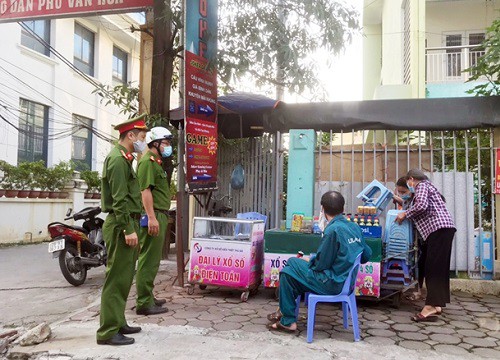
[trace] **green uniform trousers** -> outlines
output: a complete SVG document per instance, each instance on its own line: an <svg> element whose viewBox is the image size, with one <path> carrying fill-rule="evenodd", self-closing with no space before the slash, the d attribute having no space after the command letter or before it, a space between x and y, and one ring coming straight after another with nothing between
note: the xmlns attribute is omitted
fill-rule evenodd
<svg viewBox="0 0 500 360"><path fill-rule="evenodd" d="M168 216L155 210L155 214L159 223L159 232L157 236L152 236L148 234L148 227L141 227L138 234L139 238L140 250L136 277L137 295L137 309L151 308L154 304L154 294L153 296L154 281L157 274L162 256L164 242L167 228Z"/></svg>
<svg viewBox="0 0 500 360"><path fill-rule="evenodd" d="M331 282L323 283L313 278L313 272L308 266L308 262L297 258L290 258L287 262L287 264L280 273L279 294L279 302L280 312L282 313L281 324L285 326L289 326L293 323L297 321L295 314L296 306L296 298L300 295L310 292L323 295L331 295L340 294L344 283L337 283Z"/></svg>
<svg viewBox="0 0 500 360"><path fill-rule="evenodd" d="M103 226L103 236L106 244L108 257L107 260L106 275L101 297L100 322L100 327L97 332L97 340L106 340L117 334L120 328L126 324L125 314L124 314L127 298L129 294L133 280L135 269L135 263L137 259L138 247L131 247L126 244L122 228L118 227L115 214L112 213L107 216ZM132 220L137 233L139 225L137 220Z"/></svg>

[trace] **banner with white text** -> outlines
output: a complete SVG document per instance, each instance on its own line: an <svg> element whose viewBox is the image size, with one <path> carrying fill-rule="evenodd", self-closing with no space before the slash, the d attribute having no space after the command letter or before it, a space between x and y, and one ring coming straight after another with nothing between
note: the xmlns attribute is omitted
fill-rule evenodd
<svg viewBox="0 0 500 360"><path fill-rule="evenodd" d="M147 8L153 6L153 0L0 0L0 23L5 22L9 22L55 18L99 15L102 13L112 13L131 12Z"/></svg>

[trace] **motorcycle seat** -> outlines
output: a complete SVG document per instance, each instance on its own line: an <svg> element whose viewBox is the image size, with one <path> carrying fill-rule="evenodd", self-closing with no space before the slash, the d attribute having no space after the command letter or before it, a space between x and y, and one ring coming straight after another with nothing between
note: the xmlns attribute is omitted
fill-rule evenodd
<svg viewBox="0 0 500 360"><path fill-rule="evenodd" d="M82 227L77 225L70 225L59 222L49 223L48 227L50 227L54 225L58 225L71 229L82 232L86 234L88 234L88 231Z"/></svg>

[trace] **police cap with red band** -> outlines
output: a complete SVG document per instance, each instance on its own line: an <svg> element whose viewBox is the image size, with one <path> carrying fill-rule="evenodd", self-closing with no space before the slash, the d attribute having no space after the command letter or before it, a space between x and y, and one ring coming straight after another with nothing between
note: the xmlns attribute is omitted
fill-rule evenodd
<svg viewBox="0 0 500 360"><path fill-rule="evenodd" d="M148 131L148 128L144 121L145 119L146 114L142 114L138 116L137 116L115 126L114 125L114 129L119 131L120 134L124 133L131 130L136 129L146 131Z"/></svg>

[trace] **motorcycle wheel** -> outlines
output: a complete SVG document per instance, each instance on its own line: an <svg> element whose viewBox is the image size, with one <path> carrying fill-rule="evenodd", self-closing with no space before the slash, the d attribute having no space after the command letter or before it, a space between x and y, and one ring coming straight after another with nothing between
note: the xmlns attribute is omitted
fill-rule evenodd
<svg viewBox="0 0 500 360"><path fill-rule="evenodd" d="M81 266L77 268L75 263L74 265L74 258L77 254L77 250L73 247L70 246L60 252L59 257L59 263L61 271L65 279L71 284L75 286L80 286L85 282L87 274L87 266Z"/></svg>

